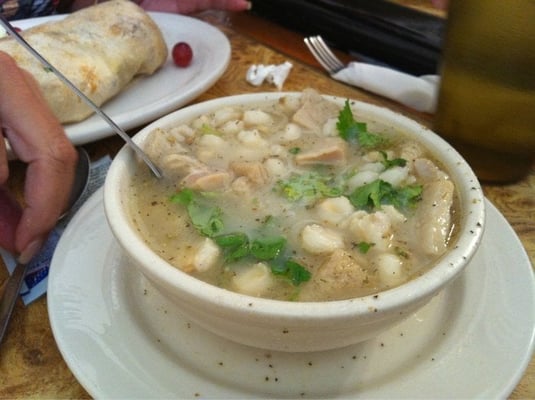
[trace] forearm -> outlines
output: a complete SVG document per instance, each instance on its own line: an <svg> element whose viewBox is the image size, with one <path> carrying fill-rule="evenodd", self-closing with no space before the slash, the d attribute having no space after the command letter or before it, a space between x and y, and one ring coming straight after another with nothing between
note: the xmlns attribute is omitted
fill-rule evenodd
<svg viewBox="0 0 535 400"><path fill-rule="evenodd" d="M212 8L217 9L233 11L241 11L250 9L251 5L249 1L243 0L132 0L144 9L148 11L154 11L175 13L184 14L189 14ZM74 11L82 8L87 7L107 0L74 0L70 7L70 11Z"/></svg>

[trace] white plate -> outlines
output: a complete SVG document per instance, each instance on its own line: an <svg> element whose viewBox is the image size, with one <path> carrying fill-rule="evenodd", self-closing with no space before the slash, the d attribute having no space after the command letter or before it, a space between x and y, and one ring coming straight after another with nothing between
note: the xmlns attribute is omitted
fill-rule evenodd
<svg viewBox="0 0 535 400"><path fill-rule="evenodd" d="M463 276L426 306L402 324L373 340L339 350L313 353L278 353L242 346L214 336L184 319L166 299L161 297L124 257L107 226L102 203L102 191L98 191L83 207L70 223L60 241L53 259L49 278L48 307L53 333L65 360L77 379L92 396L99 398L319 398L333 397L354 398L504 398L515 388L531 358L534 340L535 300L533 272L528 258L516 235L501 214L488 202L488 225L481 248Z"/></svg>
<svg viewBox="0 0 535 400"><path fill-rule="evenodd" d="M181 41L189 43L195 53L192 62L187 68L179 68L175 66L170 55L164 65L153 75L134 78L127 88L103 106L104 110L124 131L139 126L177 109L197 97L213 85L226 69L230 60L231 48L228 39L221 31L202 21L190 17L173 14L150 12L151 16L160 28L170 52L174 44ZM75 145L79 145L109 136L114 133L101 117L94 115L83 121L65 125L66 133ZM64 16L45 17L14 21L12 25L24 29L45 22L64 18Z"/></svg>

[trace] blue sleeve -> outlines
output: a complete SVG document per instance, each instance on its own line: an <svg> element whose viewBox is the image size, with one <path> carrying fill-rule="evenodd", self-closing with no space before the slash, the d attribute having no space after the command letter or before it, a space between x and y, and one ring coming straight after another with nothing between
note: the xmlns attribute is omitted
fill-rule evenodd
<svg viewBox="0 0 535 400"><path fill-rule="evenodd" d="M54 14L57 0L0 0L0 12L10 20L14 20L44 16Z"/></svg>

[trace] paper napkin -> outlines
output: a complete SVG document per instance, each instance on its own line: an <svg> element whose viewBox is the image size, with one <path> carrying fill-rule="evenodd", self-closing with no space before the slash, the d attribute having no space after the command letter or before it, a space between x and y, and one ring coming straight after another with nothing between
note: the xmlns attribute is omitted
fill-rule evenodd
<svg viewBox="0 0 535 400"><path fill-rule="evenodd" d="M429 75L418 77L385 67L366 63L355 62L351 62L343 69L331 76L335 79L344 82L401 103L418 111L433 113L435 109L439 82L439 77L436 75Z"/></svg>

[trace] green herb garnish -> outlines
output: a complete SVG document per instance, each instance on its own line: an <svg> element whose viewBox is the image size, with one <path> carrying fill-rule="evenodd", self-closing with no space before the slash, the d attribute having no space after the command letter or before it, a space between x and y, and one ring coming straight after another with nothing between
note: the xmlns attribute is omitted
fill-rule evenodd
<svg viewBox="0 0 535 400"><path fill-rule="evenodd" d="M298 263L292 259L288 259L279 263L272 263L271 268L273 274L284 277L288 279L296 286L302 283L307 281L311 279L311 274L308 270Z"/></svg>
<svg viewBox="0 0 535 400"><path fill-rule="evenodd" d="M245 233L231 233L217 236L212 239L224 250L226 261L235 261L245 257L250 256L262 261L268 261L276 259L284 250L286 243L286 239L281 236L265 236L257 238L251 241Z"/></svg>
<svg viewBox="0 0 535 400"><path fill-rule="evenodd" d="M356 245L360 253L365 254L370 250L373 245L374 247L374 243L366 242L360 242L356 244Z"/></svg>
<svg viewBox="0 0 535 400"><path fill-rule="evenodd" d="M386 152L382 151L380 151L381 155L383 156L383 160L380 162L384 165L385 169L390 169L390 168L398 166L403 167L405 166L407 162L406 160L402 158L388 159L388 156Z"/></svg>
<svg viewBox="0 0 535 400"><path fill-rule="evenodd" d="M366 123L356 121L353 116L348 99L346 101L344 107L339 114L336 126L340 137L349 142L357 142L362 148L374 148L384 144L385 140L382 136L369 132Z"/></svg>
<svg viewBox="0 0 535 400"><path fill-rule="evenodd" d="M378 179L372 182L355 189L348 197L350 201L356 208L370 210L379 207L384 204L392 205L398 209L405 209L413 207L421 199L422 185L411 185L399 188L396 188L389 183L382 180Z"/></svg>
<svg viewBox="0 0 535 400"><path fill-rule="evenodd" d="M221 136L221 133L215 129L215 128L208 124L203 124L200 129L202 134L205 135L210 135Z"/></svg>
<svg viewBox="0 0 535 400"><path fill-rule="evenodd" d="M257 238L252 241L250 250L252 255L258 259L263 261L275 259L283 250L286 244L286 239L281 236L266 236Z"/></svg>
<svg viewBox="0 0 535 400"><path fill-rule="evenodd" d="M225 260L229 262L230 261L236 261L245 257L249 254L250 244L249 239L247 235L243 233L229 233L213 237L213 239L218 246L223 250Z"/></svg>
<svg viewBox="0 0 535 400"><path fill-rule="evenodd" d="M302 199L307 200L314 200L323 197L336 197L342 195L342 189L338 187L331 177L320 174L316 172L309 172L311 173L301 175L295 174L291 176L288 180L280 181L278 183L279 187L286 198L291 201L297 201Z"/></svg>
<svg viewBox="0 0 535 400"><path fill-rule="evenodd" d="M198 231L203 235L208 237L212 237L223 231L223 227L222 212L220 208L212 206L204 199L202 195L189 189L184 189L171 197L171 202L184 205L193 224Z"/></svg>
<svg viewBox="0 0 535 400"><path fill-rule="evenodd" d="M295 155L297 154L302 150L298 147L294 147L290 149L289 148L289 153Z"/></svg>
<svg viewBox="0 0 535 400"><path fill-rule="evenodd" d="M185 206L192 223L201 235L212 238L217 245L222 249L226 262L234 262L249 257L255 260L271 262L272 273L290 279L295 286L310 279L310 273L304 267L284 256L286 244L286 238L279 235L268 235L264 234L251 240L246 234L241 232L229 233L224 233L223 213L219 207L211 205L203 194L189 189L184 189L170 197L170 201ZM269 228L273 222L273 216L267 216L263 222L264 228Z"/></svg>

